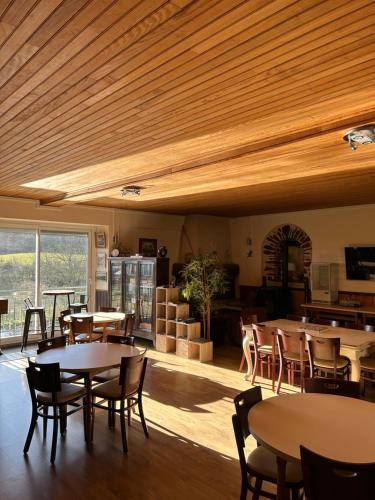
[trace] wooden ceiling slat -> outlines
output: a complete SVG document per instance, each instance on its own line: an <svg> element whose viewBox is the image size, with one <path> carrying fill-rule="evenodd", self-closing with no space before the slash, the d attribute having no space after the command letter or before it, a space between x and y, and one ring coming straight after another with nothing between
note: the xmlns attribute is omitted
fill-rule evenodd
<svg viewBox="0 0 375 500"><path fill-rule="evenodd" d="M353 125L372 121L375 114L375 101L372 86L375 69L373 64L375 4L370 0L326 2L322 0L102 0L0 0L0 168L1 182L0 195L27 196L55 205L81 203L180 213L245 214L367 202L374 197L374 161L370 145L353 153L342 140L343 132ZM136 182L146 188L139 199L128 201L120 198L119 185L128 181ZM347 188L350 184L364 196Z"/></svg>
<svg viewBox="0 0 375 500"><path fill-rule="evenodd" d="M366 37L365 42L365 43L369 43L368 42L370 38L371 37ZM355 43L359 44L361 43L360 41L360 40ZM353 44L351 44L351 47L353 47ZM332 55L332 50L331 53L329 56ZM313 63L311 65L315 64L314 63L314 60ZM332 71L332 67L331 65L331 69ZM196 103L199 104L199 103L200 102ZM205 107L201 108L204 109L204 108ZM173 123L172 121L171 124ZM169 118L168 116L167 118ZM336 54L337 56L337 53ZM337 57L336 58L337 60Z"/></svg>
<svg viewBox="0 0 375 500"><path fill-rule="evenodd" d="M73 116L77 116L77 112L76 114Z"/></svg>

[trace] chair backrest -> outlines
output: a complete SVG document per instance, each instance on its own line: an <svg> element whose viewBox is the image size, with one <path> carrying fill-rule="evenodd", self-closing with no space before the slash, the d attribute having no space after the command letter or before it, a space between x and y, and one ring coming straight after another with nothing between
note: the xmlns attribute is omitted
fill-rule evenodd
<svg viewBox="0 0 375 500"><path fill-rule="evenodd" d="M363 464L355 464L335 461L317 454L300 445L304 489L307 500L331 500L335 499L344 500L369 500L375 498L375 463Z"/></svg>
<svg viewBox="0 0 375 500"><path fill-rule="evenodd" d="M270 346L274 349L276 345L275 334L275 329L271 327L264 326L259 324L253 324L254 338L254 344L255 348L260 347L265 345Z"/></svg>
<svg viewBox="0 0 375 500"><path fill-rule="evenodd" d="M331 320L330 322L330 326L333 327L340 327L340 321L336 320Z"/></svg>
<svg viewBox="0 0 375 500"><path fill-rule="evenodd" d="M135 315L130 313L128 314L126 314L125 321L125 326L124 331L126 336L131 336L133 332L135 321Z"/></svg>
<svg viewBox="0 0 375 500"><path fill-rule="evenodd" d="M373 325L365 324L367 325L363 325L363 330L367 332L375 332L375 328L374 325Z"/></svg>
<svg viewBox="0 0 375 500"><path fill-rule="evenodd" d="M56 337L44 340L38 342L38 345L37 354L39 354L46 351L54 348L65 347L66 345L66 337L64 336L59 336L57 337Z"/></svg>
<svg viewBox="0 0 375 500"><path fill-rule="evenodd" d="M311 319L310 317L304 316L300 316L292 314L289 314L285 317L289 320L298 321L304 323L310 323Z"/></svg>
<svg viewBox="0 0 375 500"><path fill-rule="evenodd" d="M304 378L305 390L306 393L317 393L330 394L349 397L360 399L360 383L358 382L341 379L331 378Z"/></svg>
<svg viewBox="0 0 375 500"><path fill-rule="evenodd" d="M65 321L64 322L64 317L70 315L71 313L70 309L65 310L61 311L60 312L58 318L61 334L61 335L65 335L67 329L69 332L70 328L70 324Z"/></svg>
<svg viewBox="0 0 375 500"><path fill-rule="evenodd" d="M244 325L253 324L257 324L258 322L258 318L257 314L253 314L244 312L240 317L240 328L243 338L245 335Z"/></svg>
<svg viewBox="0 0 375 500"><path fill-rule="evenodd" d="M26 372L30 391L32 400L35 401L36 397L35 391L54 393L61 391L60 372L59 363L41 364L33 362L29 358L29 367L26 368Z"/></svg>
<svg viewBox="0 0 375 500"><path fill-rule="evenodd" d="M302 323L310 323L311 319L310 317L306 316L301 316L301 319Z"/></svg>
<svg viewBox="0 0 375 500"><path fill-rule="evenodd" d="M262 401L262 392L260 386L256 386L240 393L234 397L234 402L236 413L240 427L243 441L252 433L249 428L248 419L248 414L252 407L259 402Z"/></svg>
<svg viewBox="0 0 375 500"><path fill-rule="evenodd" d="M114 307L100 306L99 309L100 312L115 312L118 310Z"/></svg>
<svg viewBox="0 0 375 500"><path fill-rule="evenodd" d="M116 343L126 345L134 346L135 338L134 336L110 335L111 334L107 335L107 342L110 343Z"/></svg>
<svg viewBox="0 0 375 500"><path fill-rule="evenodd" d="M122 387L122 397L123 397L130 392L142 392L142 390L146 369L147 363L147 359L145 355L147 349L143 349L145 350L137 356L129 357L122 357L121 360L120 370L119 383Z"/></svg>
<svg viewBox="0 0 375 500"><path fill-rule="evenodd" d="M28 297L25 299L24 300L25 308L28 309L30 309L34 307L34 305L30 298Z"/></svg>
<svg viewBox="0 0 375 500"><path fill-rule="evenodd" d="M70 322L72 334L75 336L84 333L91 335L93 330L93 316L91 315L76 317L73 314L71 317L71 324Z"/></svg>
<svg viewBox="0 0 375 500"><path fill-rule="evenodd" d="M301 361L303 358L303 354L305 353L305 349L306 341L304 332L292 331L286 331L281 329L277 329L277 340L280 354L287 351L288 352L299 354Z"/></svg>
<svg viewBox="0 0 375 500"><path fill-rule="evenodd" d="M312 360L317 359L333 361L337 359L339 355L340 349L340 338L330 338L314 336L306 334L307 345L309 354L312 356Z"/></svg>

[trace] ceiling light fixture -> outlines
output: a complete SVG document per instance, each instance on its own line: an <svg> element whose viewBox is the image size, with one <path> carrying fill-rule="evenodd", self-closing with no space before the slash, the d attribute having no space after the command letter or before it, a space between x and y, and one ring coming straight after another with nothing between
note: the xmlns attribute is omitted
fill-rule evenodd
<svg viewBox="0 0 375 500"><path fill-rule="evenodd" d="M358 147L358 145L362 144L366 144L375 143L375 124L369 124L365 125L351 129L343 137L343 139L348 142L350 147L354 152Z"/></svg>
<svg viewBox="0 0 375 500"><path fill-rule="evenodd" d="M121 189L121 193L123 197L128 196L139 196L142 188L141 187L132 185L133 186L126 186Z"/></svg>

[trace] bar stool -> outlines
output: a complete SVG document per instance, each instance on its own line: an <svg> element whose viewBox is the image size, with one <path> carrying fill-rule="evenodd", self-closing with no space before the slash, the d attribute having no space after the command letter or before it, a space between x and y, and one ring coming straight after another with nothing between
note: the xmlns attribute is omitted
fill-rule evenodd
<svg viewBox="0 0 375 500"><path fill-rule="evenodd" d="M45 310L44 306L34 306L31 300L28 298L24 300L26 308L23 335L22 343L21 352L27 347L28 335L30 330L30 326L31 318L35 315L39 317L40 326L41 330L42 340L47 340L47 330Z"/></svg>

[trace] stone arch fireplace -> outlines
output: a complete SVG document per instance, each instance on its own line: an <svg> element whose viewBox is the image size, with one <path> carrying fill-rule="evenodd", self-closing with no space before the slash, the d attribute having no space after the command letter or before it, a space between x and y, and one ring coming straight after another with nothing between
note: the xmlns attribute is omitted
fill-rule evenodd
<svg viewBox="0 0 375 500"><path fill-rule="evenodd" d="M310 267L312 256L312 243L310 238L306 232L298 226L293 224L283 224L274 228L269 232L264 240L262 249L263 263L263 274L269 284L281 284L285 286L289 283L293 283L303 282L305 278L309 278Z"/></svg>

